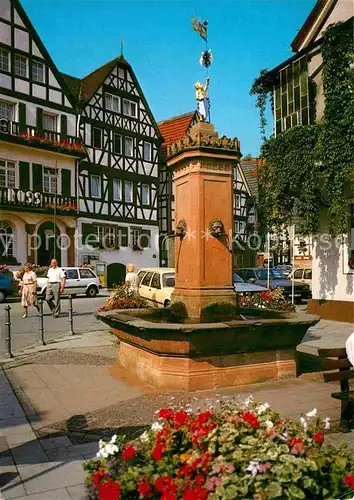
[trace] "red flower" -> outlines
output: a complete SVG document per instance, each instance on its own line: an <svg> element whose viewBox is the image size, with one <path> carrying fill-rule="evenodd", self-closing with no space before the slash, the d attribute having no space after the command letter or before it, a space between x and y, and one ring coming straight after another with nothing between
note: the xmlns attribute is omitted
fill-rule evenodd
<svg viewBox="0 0 354 500"><path fill-rule="evenodd" d="M159 414L158 414L160 418L165 419L173 419L174 417L174 413L172 409L168 408L162 408L164 409L160 409Z"/></svg>
<svg viewBox="0 0 354 500"><path fill-rule="evenodd" d="M179 425L177 426L181 426L185 424L189 421L189 415L183 410L179 410L181 411L176 412L174 416L175 423Z"/></svg>
<svg viewBox="0 0 354 500"><path fill-rule="evenodd" d="M161 476L156 479L154 484L157 491L158 491L162 494L161 499L169 500L173 500L176 498L175 494L177 490L177 485L178 484L174 483L173 479L168 476Z"/></svg>
<svg viewBox="0 0 354 500"><path fill-rule="evenodd" d="M290 452L294 455L304 454L305 452L304 443L303 439L299 438L291 437L289 440L289 445L291 449Z"/></svg>
<svg viewBox="0 0 354 500"><path fill-rule="evenodd" d="M103 483L102 483L99 488L99 500L120 500L121 488L120 484L116 481L108 481Z"/></svg>
<svg viewBox="0 0 354 500"><path fill-rule="evenodd" d="M184 491L183 500L207 500L208 496L208 491L200 486L196 486L195 488L191 488L189 487Z"/></svg>
<svg viewBox="0 0 354 500"><path fill-rule="evenodd" d="M133 445L131 445L131 444L124 448L122 455L123 460L129 460L133 459L136 454L136 451Z"/></svg>
<svg viewBox="0 0 354 500"><path fill-rule="evenodd" d="M344 478L344 484L348 486L352 489L354 490L354 475L346 474Z"/></svg>
<svg viewBox="0 0 354 500"><path fill-rule="evenodd" d="M246 412L240 417L246 422L254 429L259 428L260 424L258 419L256 415L254 413L250 412Z"/></svg>
<svg viewBox="0 0 354 500"><path fill-rule="evenodd" d="M147 480L142 480L138 482L137 488L139 493L142 498L150 498L153 496L152 489L150 485Z"/></svg>
<svg viewBox="0 0 354 500"><path fill-rule="evenodd" d="M322 432L315 432L313 438L314 442L321 444L324 442L324 436Z"/></svg>
<svg viewBox="0 0 354 500"><path fill-rule="evenodd" d="M166 445L163 443L157 443L154 448L152 452L152 458L156 461L160 461L166 448Z"/></svg>
<svg viewBox="0 0 354 500"><path fill-rule="evenodd" d="M108 477L107 473L102 469L99 469L93 474L92 479L92 484L97 487L98 487L101 482L103 479L107 479Z"/></svg>
<svg viewBox="0 0 354 500"><path fill-rule="evenodd" d="M178 469L177 468L176 474L178 478L190 478L193 474L193 470L191 466L185 463Z"/></svg>

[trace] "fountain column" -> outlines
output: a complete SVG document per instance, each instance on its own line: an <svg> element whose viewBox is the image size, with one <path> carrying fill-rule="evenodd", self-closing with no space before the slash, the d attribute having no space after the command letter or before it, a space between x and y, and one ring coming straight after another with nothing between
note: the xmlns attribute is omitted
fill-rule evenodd
<svg viewBox="0 0 354 500"><path fill-rule="evenodd" d="M233 231L233 176L235 164L240 160L239 140L235 139L231 140L225 137L219 138L212 124L199 121L191 130L189 135L171 146L168 151L168 167L173 170L173 176L175 200L175 231L176 235L175 254L175 289L172 295L172 302L184 302L190 318L200 319L204 308L212 303L228 303L236 306L236 295L234 290L232 245Z"/></svg>

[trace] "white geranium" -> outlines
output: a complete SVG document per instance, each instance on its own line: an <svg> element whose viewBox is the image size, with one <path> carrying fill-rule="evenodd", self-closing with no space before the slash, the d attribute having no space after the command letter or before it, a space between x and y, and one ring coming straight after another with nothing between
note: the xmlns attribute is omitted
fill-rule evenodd
<svg viewBox="0 0 354 500"><path fill-rule="evenodd" d="M99 442L99 450L96 455L97 458L102 458L106 459L110 456L114 456L115 455L119 452L119 448L118 447L115 443L117 439L117 435L114 435L111 439L111 441L107 443L101 439Z"/></svg>
<svg viewBox="0 0 354 500"><path fill-rule="evenodd" d="M315 407L314 409L310 411L307 414L306 412L306 416L310 418L315 417L317 413L317 409Z"/></svg>
<svg viewBox="0 0 354 500"><path fill-rule="evenodd" d="M330 427L330 418L328 417L326 417L323 422L324 422L324 429L326 430L330 429L331 425Z"/></svg>
<svg viewBox="0 0 354 500"><path fill-rule="evenodd" d="M258 415L260 415L266 411L270 406L268 403L265 403L258 406L257 411L256 409Z"/></svg>
<svg viewBox="0 0 354 500"><path fill-rule="evenodd" d="M147 431L144 431L140 436L140 441L144 443L146 443L150 441L150 439L149 435Z"/></svg>
<svg viewBox="0 0 354 500"><path fill-rule="evenodd" d="M304 429L305 430L306 430L308 425L306 419L304 417L300 417L300 421L301 425Z"/></svg>
<svg viewBox="0 0 354 500"><path fill-rule="evenodd" d="M249 397L245 399L244 404L246 407L250 406L253 402L253 397L251 394Z"/></svg>
<svg viewBox="0 0 354 500"><path fill-rule="evenodd" d="M246 472L250 472L252 476L253 477L257 476L259 468L259 462L257 461L250 461L247 468L246 467Z"/></svg>
<svg viewBox="0 0 354 500"><path fill-rule="evenodd" d="M267 428L268 429L273 428L274 426L273 422L269 420L267 420L266 422L265 420L265 425Z"/></svg>
<svg viewBox="0 0 354 500"><path fill-rule="evenodd" d="M151 427L151 430L155 432L157 432L163 429L163 425L159 422L154 422Z"/></svg>

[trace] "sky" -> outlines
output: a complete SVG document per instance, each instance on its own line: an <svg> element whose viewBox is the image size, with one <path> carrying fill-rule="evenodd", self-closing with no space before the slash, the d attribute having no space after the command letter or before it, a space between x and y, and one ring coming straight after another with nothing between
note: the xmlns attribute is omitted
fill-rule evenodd
<svg viewBox="0 0 354 500"><path fill-rule="evenodd" d="M206 43L191 27L191 17L208 21L208 43L214 58L210 73L211 120L219 134L240 138L242 155L258 155L260 145L259 114L255 106L255 97L248 94L254 80L259 74L261 69L271 69L292 55L290 44L315 4L315 0L207 0L203 1L183 0L22 0L22 4L59 70L77 77L82 77L120 54L122 37L124 56L132 66L156 121L163 120L196 109L194 83L206 79L205 69L200 66L199 59ZM267 132L271 133L271 115Z"/></svg>

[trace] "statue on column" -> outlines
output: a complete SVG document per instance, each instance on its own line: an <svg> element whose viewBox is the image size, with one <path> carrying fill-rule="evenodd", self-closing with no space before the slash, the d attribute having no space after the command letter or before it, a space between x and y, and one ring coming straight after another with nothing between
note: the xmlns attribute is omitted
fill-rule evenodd
<svg viewBox="0 0 354 500"><path fill-rule="evenodd" d="M210 111L210 102L207 93L209 85L209 78L208 76L204 85L199 81L195 83L196 95L197 105L197 109L200 115L202 121L209 121Z"/></svg>

